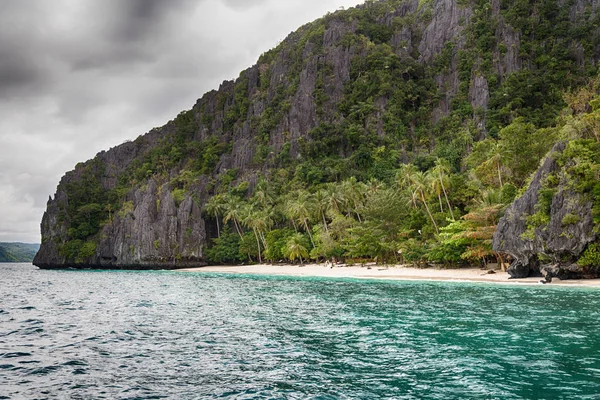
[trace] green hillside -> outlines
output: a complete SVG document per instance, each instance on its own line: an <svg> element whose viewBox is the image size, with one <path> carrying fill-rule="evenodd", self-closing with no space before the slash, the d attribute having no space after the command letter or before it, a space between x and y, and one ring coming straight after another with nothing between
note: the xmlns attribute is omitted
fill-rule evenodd
<svg viewBox="0 0 600 400"><path fill-rule="evenodd" d="M600 52L600 14L593 2L544 0L521 1L443 0L424 1L379 0L328 15L297 30L236 79L201 97L191 110L183 112L166 125L80 165L62 179L43 226L44 243L40 264L114 265L192 262L230 263L270 261L342 260L458 264L478 264L498 259L490 244L495 228L506 207L525 191L540 163L557 141L580 141L585 148L598 138L598 59ZM599 175L592 157L591 178Z"/></svg>
<svg viewBox="0 0 600 400"><path fill-rule="evenodd" d="M38 244L12 243L0 243L0 262L32 262L35 255L39 249L40 245Z"/></svg>

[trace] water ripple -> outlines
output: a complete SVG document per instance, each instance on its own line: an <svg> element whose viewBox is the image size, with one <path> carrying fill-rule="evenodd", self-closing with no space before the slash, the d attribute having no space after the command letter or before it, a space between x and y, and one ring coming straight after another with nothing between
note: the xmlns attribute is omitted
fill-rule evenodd
<svg viewBox="0 0 600 400"><path fill-rule="evenodd" d="M0 265L3 278L0 317L0 368L4 382L0 394L6 398L107 398L137 399L158 398L286 399L461 399L596 398L600 388L600 292L584 289L501 287L478 284L368 281L259 277L163 272L38 271L29 265Z"/></svg>

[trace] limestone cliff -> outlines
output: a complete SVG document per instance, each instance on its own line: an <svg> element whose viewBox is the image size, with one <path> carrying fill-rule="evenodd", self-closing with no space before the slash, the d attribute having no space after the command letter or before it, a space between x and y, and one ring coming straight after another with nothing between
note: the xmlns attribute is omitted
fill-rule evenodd
<svg viewBox="0 0 600 400"><path fill-rule="evenodd" d="M568 144L561 142L555 146L533 178L526 192L510 206L501 220L494 235L493 246L495 251L509 254L513 260L507 272L514 278L543 275L549 278L556 277L563 279L592 278L598 277L600 272L597 268L587 268L579 262L584 252L590 245L598 242L598 216L594 204L600 202L593 190L598 181L592 168L586 165L591 176L583 176L576 170L586 163L599 157L597 146L591 146L594 150L589 153L591 160L586 160L586 152L582 151L572 142Z"/></svg>
<svg viewBox="0 0 600 400"><path fill-rule="evenodd" d="M368 2L364 5L330 14L293 32L276 48L262 55L254 66L242 72L237 80L223 82L219 89L205 94L193 107L162 127L156 128L137 139L98 154L93 160L80 164L62 178L42 220L42 246L33 263L41 267L122 268L168 268L203 265L207 238L215 234L202 210L209 197L245 182L251 191L259 175L268 175L277 169L294 168L309 181L330 182L341 174L335 167L316 166L306 171L300 163L308 158L348 160L345 174L360 173L366 153L380 147L400 154L403 162L431 151L439 143L453 140L444 136L446 127L474 122L474 139L484 138L521 113L538 117L542 109L549 121L560 111L560 101L544 94L554 94L564 85L577 84L583 72L595 67L600 53L597 40L588 41L588 36L598 38L596 4L580 0L567 2L541 1L542 17L537 9L516 12L498 0L487 2L446 0L390 0ZM540 55L557 53L569 60L568 78L543 81L545 67L555 65L545 58L534 58L531 49L521 48L524 37L542 47ZM544 84L536 87L518 74L526 68ZM536 31L538 25L518 25L525 16L542 20L543 33ZM517 88L526 95L516 102L513 91ZM572 51L576 63L563 51Z"/></svg>

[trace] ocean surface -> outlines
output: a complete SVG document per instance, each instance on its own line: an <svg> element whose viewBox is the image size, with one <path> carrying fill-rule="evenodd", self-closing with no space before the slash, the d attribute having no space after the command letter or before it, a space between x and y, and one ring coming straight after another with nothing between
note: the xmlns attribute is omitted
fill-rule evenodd
<svg viewBox="0 0 600 400"><path fill-rule="evenodd" d="M0 399L12 399L344 399L600 399L600 289L531 286L428 282L367 281L344 279L300 278L169 272L42 271L28 264L0 264Z"/></svg>

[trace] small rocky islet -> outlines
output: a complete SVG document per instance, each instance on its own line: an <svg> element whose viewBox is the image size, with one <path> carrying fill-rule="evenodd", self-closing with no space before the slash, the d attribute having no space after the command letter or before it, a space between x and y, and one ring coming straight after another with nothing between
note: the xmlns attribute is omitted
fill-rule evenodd
<svg viewBox="0 0 600 400"><path fill-rule="evenodd" d="M165 269L203 266L207 264L312 259L344 259L456 265L512 262L507 272L514 277L544 275L550 278L591 278L600 276L600 184L600 78L597 71L600 54L600 11L596 2L584 0L540 0L530 1L382 0L331 13L298 29L233 80L202 96L193 107L166 124L80 164L62 178L41 222L42 244L33 263L42 268Z"/></svg>

